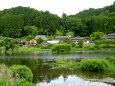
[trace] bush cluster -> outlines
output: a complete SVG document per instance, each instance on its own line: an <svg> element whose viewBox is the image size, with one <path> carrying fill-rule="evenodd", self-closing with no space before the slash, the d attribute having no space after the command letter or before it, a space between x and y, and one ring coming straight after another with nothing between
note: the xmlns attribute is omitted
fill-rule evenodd
<svg viewBox="0 0 115 86"><path fill-rule="evenodd" d="M13 85L16 86L35 86L33 83L25 81L26 80L19 80L18 82Z"/></svg>
<svg viewBox="0 0 115 86"><path fill-rule="evenodd" d="M115 57L111 57L107 60L113 65L115 65Z"/></svg>
<svg viewBox="0 0 115 86"><path fill-rule="evenodd" d="M69 52L70 51L72 47L71 44L57 44L52 47L52 51L59 53L60 52L66 52L64 51Z"/></svg>
<svg viewBox="0 0 115 86"><path fill-rule="evenodd" d="M1 73L0 80L0 86L35 86L31 81L33 77L31 74L32 73L30 69L28 67L21 65L14 65L9 68L5 65L4 64L0 64L0 75ZM23 78L20 76L25 76ZM29 78L31 79L28 79Z"/></svg>
<svg viewBox="0 0 115 86"><path fill-rule="evenodd" d="M115 40L109 39L105 39L103 40L96 40L95 43L98 44L115 44Z"/></svg>
<svg viewBox="0 0 115 86"><path fill-rule="evenodd" d="M93 59L89 58L91 59L83 59L80 64L80 69L84 71L95 72L104 72L108 70L109 66L109 64L107 60L105 59L101 59L91 58Z"/></svg>
<svg viewBox="0 0 115 86"><path fill-rule="evenodd" d="M13 73L14 77L18 75L17 74L21 77L19 78L23 78L27 81L32 82L33 78L33 76L32 72L27 66L17 65L13 65L13 67L12 65L10 69L14 72Z"/></svg>

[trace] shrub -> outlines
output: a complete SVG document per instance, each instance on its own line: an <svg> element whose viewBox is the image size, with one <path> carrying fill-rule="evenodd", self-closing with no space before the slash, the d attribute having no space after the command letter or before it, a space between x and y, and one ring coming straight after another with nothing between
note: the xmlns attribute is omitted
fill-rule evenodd
<svg viewBox="0 0 115 86"><path fill-rule="evenodd" d="M70 44L70 38L61 38L60 41L60 43L65 43Z"/></svg>
<svg viewBox="0 0 115 86"><path fill-rule="evenodd" d="M83 48L90 49L95 49L95 45L84 45Z"/></svg>
<svg viewBox="0 0 115 86"><path fill-rule="evenodd" d="M72 47L71 44L57 44L53 46L52 51L54 51L58 53L61 52L65 52L65 51L69 52L70 51Z"/></svg>
<svg viewBox="0 0 115 86"><path fill-rule="evenodd" d="M103 32L93 32L90 36L90 38L88 38L92 41L98 40L105 35L104 34Z"/></svg>
<svg viewBox="0 0 115 86"><path fill-rule="evenodd" d="M34 35L27 35L29 36L25 36L21 38L21 40L25 40L29 41L30 39L34 38Z"/></svg>
<svg viewBox="0 0 115 86"><path fill-rule="evenodd" d="M103 40L96 40L95 43L98 44L115 44L115 40L109 39L105 39Z"/></svg>
<svg viewBox="0 0 115 86"><path fill-rule="evenodd" d="M83 46L83 40L79 40L78 43L79 47L82 48Z"/></svg>
<svg viewBox="0 0 115 86"><path fill-rule="evenodd" d="M48 46L41 46L41 49L50 49L50 47Z"/></svg>
<svg viewBox="0 0 115 86"><path fill-rule="evenodd" d="M38 44L40 44L44 41L43 40L42 38L38 38L37 41Z"/></svg>
<svg viewBox="0 0 115 86"><path fill-rule="evenodd" d="M7 82L1 81L0 82L0 86L11 86L11 84Z"/></svg>
<svg viewBox="0 0 115 86"><path fill-rule="evenodd" d="M94 48L99 49L101 47L98 45L94 45Z"/></svg>
<svg viewBox="0 0 115 86"><path fill-rule="evenodd" d="M40 44L35 47L38 48L39 48L43 45Z"/></svg>
<svg viewBox="0 0 115 86"><path fill-rule="evenodd" d="M107 60L105 59L92 58L94 59L89 58L91 59L84 59L82 60L80 65L80 69L84 71L97 72L103 72L108 70L109 66L109 64Z"/></svg>
<svg viewBox="0 0 115 86"><path fill-rule="evenodd" d="M102 44L101 43L100 48L110 48L110 45L106 44Z"/></svg>
<svg viewBox="0 0 115 86"><path fill-rule="evenodd" d="M21 77L19 78L23 78L27 81L31 82L33 80L33 76L32 71L26 66L18 65L14 65L9 68L13 71L14 78L17 74Z"/></svg>
<svg viewBox="0 0 115 86"><path fill-rule="evenodd" d="M114 65L115 65L115 57L111 57L108 59L111 64Z"/></svg>
<svg viewBox="0 0 115 86"><path fill-rule="evenodd" d="M20 80L13 85L14 86L35 86L33 83L25 81L26 80Z"/></svg>

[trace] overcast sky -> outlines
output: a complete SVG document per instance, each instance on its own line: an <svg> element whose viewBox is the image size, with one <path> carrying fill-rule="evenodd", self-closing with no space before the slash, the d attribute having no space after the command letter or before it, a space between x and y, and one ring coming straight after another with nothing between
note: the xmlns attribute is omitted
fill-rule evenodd
<svg viewBox="0 0 115 86"><path fill-rule="evenodd" d="M79 12L80 11L85 10L83 9L94 8L99 8L109 5L113 4L113 3L115 0L0 0L0 10L2 10L8 8L19 6L23 6L30 7L40 10L46 11L46 10L50 11L50 13L56 14L60 16L61 16L63 12L67 14L68 15L75 14Z"/></svg>

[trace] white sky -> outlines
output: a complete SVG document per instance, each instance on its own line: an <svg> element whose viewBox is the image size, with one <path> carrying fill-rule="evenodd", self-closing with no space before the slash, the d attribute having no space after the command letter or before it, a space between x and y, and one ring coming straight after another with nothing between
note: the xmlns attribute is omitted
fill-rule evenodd
<svg viewBox="0 0 115 86"><path fill-rule="evenodd" d="M75 14L79 12L80 11L85 10L83 9L94 8L99 8L109 5L113 4L113 3L115 0L0 0L0 10L2 10L8 8L19 6L24 6L34 8L40 11L41 10L46 11L46 10L50 11L50 13L56 14L60 16L61 16L63 12L67 14L68 15Z"/></svg>

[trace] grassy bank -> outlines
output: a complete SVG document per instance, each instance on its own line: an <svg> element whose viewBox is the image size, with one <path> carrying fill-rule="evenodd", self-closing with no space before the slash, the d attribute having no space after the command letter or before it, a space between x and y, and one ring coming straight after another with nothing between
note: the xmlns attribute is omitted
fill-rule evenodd
<svg viewBox="0 0 115 86"><path fill-rule="evenodd" d="M39 51L50 51L52 49L47 49L35 48L23 48L19 47L21 48L17 48L13 50L13 52L10 50L7 51L7 53L15 53L22 52L26 52ZM0 48L0 53L5 53L5 48L0 47L2 48Z"/></svg>
<svg viewBox="0 0 115 86"><path fill-rule="evenodd" d="M20 48L16 51L20 52L24 52L35 51L48 51L52 49L47 49L35 48Z"/></svg>

